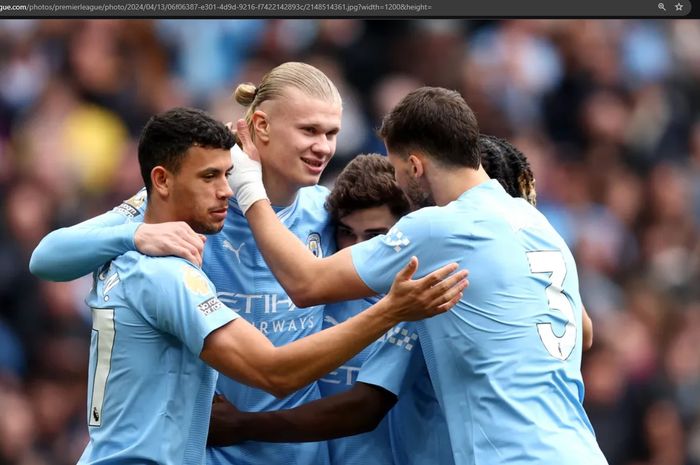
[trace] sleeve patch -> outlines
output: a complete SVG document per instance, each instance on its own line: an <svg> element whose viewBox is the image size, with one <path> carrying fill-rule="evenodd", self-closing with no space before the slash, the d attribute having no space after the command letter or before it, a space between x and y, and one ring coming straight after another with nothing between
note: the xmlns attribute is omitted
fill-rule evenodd
<svg viewBox="0 0 700 465"><path fill-rule="evenodd" d="M146 201L146 191L147 190L143 189L136 194L113 209L117 213L121 214L127 217L133 218L140 215L140 209Z"/></svg>
<svg viewBox="0 0 700 465"><path fill-rule="evenodd" d="M213 297L197 305L198 310L202 312L206 316L215 312L220 309L224 307L223 303L216 297Z"/></svg>
<svg viewBox="0 0 700 465"><path fill-rule="evenodd" d="M400 252L403 247L408 246L411 242L409 238L404 234L394 225L386 234L383 240L385 244L393 248L397 253Z"/></svg>
<svg viewBox="0 0 700 465"><path fill-rule="evenodd" d="M200 295L207 295L213 293L207 281L201 273L194 269L186 265L182 265L183 273L183 279L186 286L193 293Z"/></svg>

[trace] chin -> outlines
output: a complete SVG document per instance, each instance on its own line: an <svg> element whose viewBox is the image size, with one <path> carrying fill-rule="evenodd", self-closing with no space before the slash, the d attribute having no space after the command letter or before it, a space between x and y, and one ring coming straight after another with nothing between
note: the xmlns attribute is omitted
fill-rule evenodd
<svg viewBox="0 0 700 465"><path fill-rule="evenodd" d="M219 223L199 223L195 225L191 225L192 229L199 234L210 235L219 233L223 228L224 222Z"/></svg>
<svg viewBox="0 0 700 465"><path fill-rule="evenodd" d="M307 175L301 180L300 185L302 187L308 187L316 185L320 182L321 175Z"/></svg>

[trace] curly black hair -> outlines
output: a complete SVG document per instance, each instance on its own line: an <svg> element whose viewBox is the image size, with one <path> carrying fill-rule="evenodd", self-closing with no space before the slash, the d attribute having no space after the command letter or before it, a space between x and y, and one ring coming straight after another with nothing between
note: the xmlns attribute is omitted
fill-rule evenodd
<svg viewBox="0 0 700 465"><path fill-rule="evenodd" d="M503 139L493 136L481 134L478 142L481 158L481 163L487 173L490 177L499 181L504 188L511 196L525 198L532 206L536 204L535 180L529 162L523 153L510 143Z"/></svg>

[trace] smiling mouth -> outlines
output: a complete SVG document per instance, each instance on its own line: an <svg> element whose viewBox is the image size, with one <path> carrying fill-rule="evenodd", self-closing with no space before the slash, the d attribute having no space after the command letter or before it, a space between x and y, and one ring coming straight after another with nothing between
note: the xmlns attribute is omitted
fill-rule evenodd
<svg viewBox="0 0 700 465"><path fill-rule="evenodd" d="M324 162L321 160L309 158L301 158L303 162L312 167L319 168L323 166Z"/></svg>

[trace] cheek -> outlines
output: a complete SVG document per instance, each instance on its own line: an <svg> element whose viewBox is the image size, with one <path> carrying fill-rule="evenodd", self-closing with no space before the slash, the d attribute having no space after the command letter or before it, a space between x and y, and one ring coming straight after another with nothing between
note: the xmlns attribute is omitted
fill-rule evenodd
<svg viewBox="0 0 700 465"><path fill-rule="evenodd" d="M335 154L337 143L337 138L334 138L333 140L329 142L330 148L331 149L330 153L330 157L333 157Z"/></svg>

